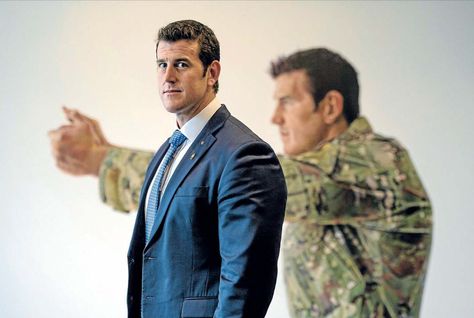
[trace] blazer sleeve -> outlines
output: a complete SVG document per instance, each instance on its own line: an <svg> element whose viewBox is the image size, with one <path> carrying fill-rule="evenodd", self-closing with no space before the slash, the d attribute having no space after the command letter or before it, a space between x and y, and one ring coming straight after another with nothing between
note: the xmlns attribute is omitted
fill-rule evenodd
<svg viewBox="0 0 474 318"><path fill-rule="evenodd" d="M286 200L286 186L279 162L272 149L265 143L256 141L242 145L229 158L219 182L218 201L219 247L222 260L218 304L214 317L219 318L255 318L264 317L273 295L277 274L277 265Z"/></svg>

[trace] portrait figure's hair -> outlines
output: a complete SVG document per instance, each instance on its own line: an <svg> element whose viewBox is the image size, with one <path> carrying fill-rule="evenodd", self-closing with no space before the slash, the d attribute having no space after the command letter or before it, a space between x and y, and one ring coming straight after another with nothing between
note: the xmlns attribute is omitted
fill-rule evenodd
<svg viewBox="0 0 474 318"><path fill-rule="evenodd" d="M182 20L173 22L161 28L158 33L156 48L158 48L159 41L175 42L181 40L196 40L199 45L199 56L204 68L204 76L210 64L215 60L220 61L220 45L213 31L205 25L199 22L192 20ZM219 85L218 80L213 87L215 92L217 93Z"/></svg>
<svg viewBox="0 0 474 318"><path fill-rule="evenodd" d="M357 73L351 64L338 54L322 47L295 52L287 57L283 57L271 63L270 73L273 78L277 77L281 74L297 70L305 70L310 82L309 87L316 105L316 107L329 91L334 90L340 92L344 99L343 114L349 124L359 116L359 89Z"/></svg>

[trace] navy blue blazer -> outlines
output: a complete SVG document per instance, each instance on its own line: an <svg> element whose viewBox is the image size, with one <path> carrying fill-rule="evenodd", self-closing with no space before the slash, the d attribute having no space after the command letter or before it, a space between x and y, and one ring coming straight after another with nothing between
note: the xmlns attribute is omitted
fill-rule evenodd
<svg viewBox="0 0 474 318"><path fill-rule="evenodd" d="M277 158L271 147L230 114L225 106L221 106L204 128L185 155L169 181L161 200L149 243L145 246L145 215L144 211L146 194L154 174L168 147L168 142L164 143L154 156L148 168L141 194L139 208L128 255L129 270L128 303L129 317L139 318L142 314L143 318L214 317L219 318L255 318L264 317L273 295L277 274L277 265L286 198L286 184Z"/></svg>

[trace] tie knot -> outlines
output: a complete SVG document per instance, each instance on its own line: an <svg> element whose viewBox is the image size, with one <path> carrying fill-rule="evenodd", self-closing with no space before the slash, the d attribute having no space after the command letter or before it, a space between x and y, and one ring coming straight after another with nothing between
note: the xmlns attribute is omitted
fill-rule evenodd
<svg viewBox="0 0 474 318"><path fill-rule="evenodd" d="M180 132L179 130L175 130L172 135L169 141L170 144L177 148L187 139L185 135Z"/></svg>

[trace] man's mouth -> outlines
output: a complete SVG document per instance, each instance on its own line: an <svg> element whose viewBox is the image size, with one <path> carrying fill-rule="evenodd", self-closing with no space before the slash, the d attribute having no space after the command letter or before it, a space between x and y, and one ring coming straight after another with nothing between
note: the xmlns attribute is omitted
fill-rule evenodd
<svg viewBox="0 0 474 318"><path fill-rule="evenodd" d="M179 89L167 89L163 91L163 94L175 94L183 92Z"/></svg>

